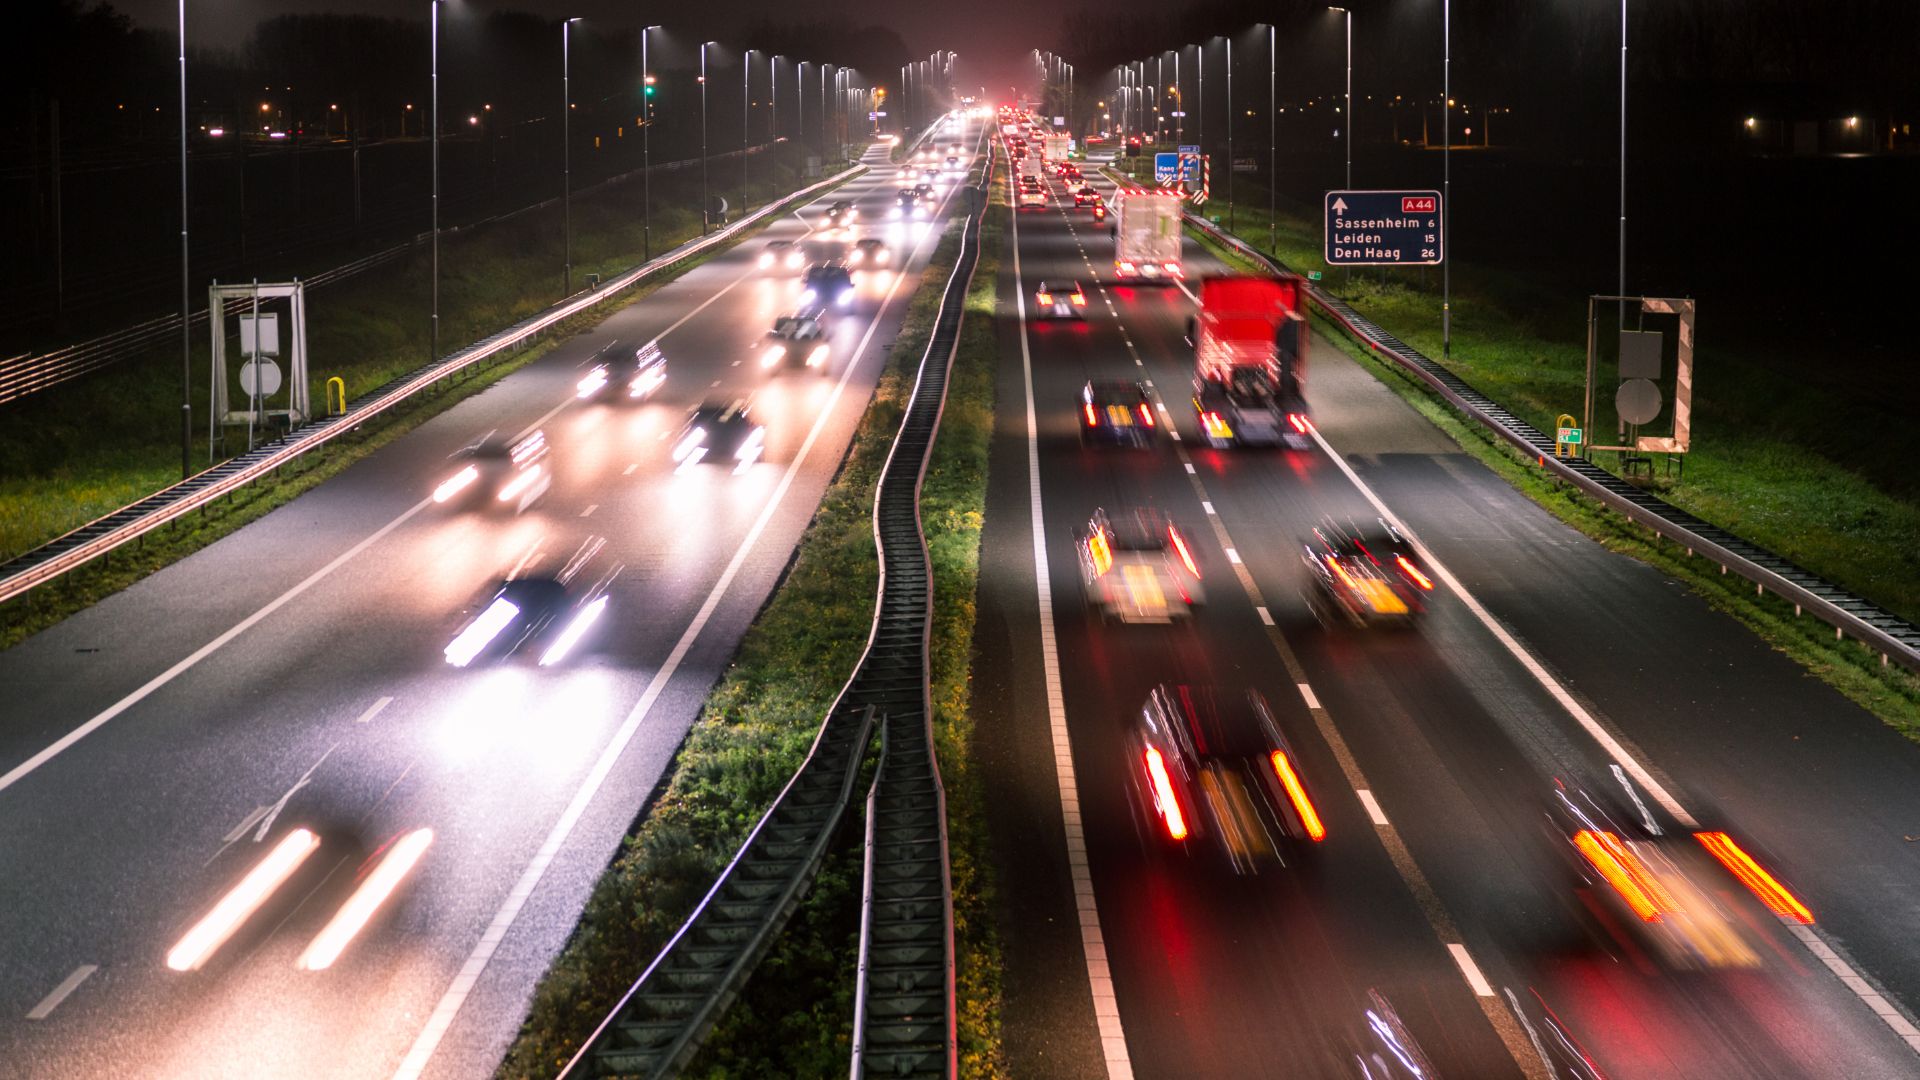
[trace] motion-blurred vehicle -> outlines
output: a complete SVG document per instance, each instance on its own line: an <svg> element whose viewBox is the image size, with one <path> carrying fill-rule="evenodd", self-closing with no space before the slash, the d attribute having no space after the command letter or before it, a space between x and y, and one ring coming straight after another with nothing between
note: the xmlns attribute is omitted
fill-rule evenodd
<svg viewBox="0 0 1920 1080"><path fill-rule="evenodd" d="M774 240L767 243L762 249L757 261L758 268L765 269L799 270L804 263L804 254L799 244L792 240Z"/></svg>
<svg viewBox="0 0 1920 1080"><path fill-rule="evenodd" d="M827 223L829 229L849 227L858 216L858 210L850 200L838 200L829 206L827 213Z"/></svg>
<svg viewBox="0 0 1920 1080"><path fill-rule="evenodd" d="M1330 518L1323 520L1304 544L1303 560L1309 581L1307 605L1318 621L1331 627L1336 621L1357 627L1413 624L1426 610L1426 597L1434 590L1434 581L1412 544L1394 526L1379 518L1371 524L1342 526Z"/></svg>
<svg viewBox="0 0 1920 1080"><path fill-rule="evenodd" d="M1216 449L1232 446L1289 446L1300 450L1311 446L1307 406L1304 396L1308 339L1303 281L1293 274L1276 277L1242 276L1207 277L1201 281L1198 315L1190 318L1187 337L1195 350L1194 408L1204 439Z"/></svg>
<svg viewBox="0 0 1920 1080"><path fill-rule="evenodd" d="M1106 620L1127 623L1166 623L1191 616L1194 608L1204 603L1205 593L1195 551L1181 530L1156 510L1139 508L1119 511L1117 523L1104 509L1096 509L1085 528L1075 530L1075 547L1087 603Z"/></svg>
<svg viewBox="0 0 1920 1080"><path fill-rule="evenodd" d="M920 174L918 166L908 163L903 165L897 170L896 180L904 185L917 180Z"/></svg>
<svg viewBox="0 0 1920 1080"><path fill-rule="evenodd" d="M1313 845L1323 842L1327 831L1308 789L1299 760L1284 737L1267 701L1255 690L1218 699L1210 688L1163 683L1152 691L1138 713L1130 735L1131 769L1141 806L1148 811L1166 842L1190 851L1197 842L1211 842L1237 873L1254 873L1266 865L1293 865L1301 862Z"/></svg>
<svg viewBox="0 0 1920 1080"><path fill-rule="evenodd" d="M684 471L706 462L719 465L731 464L735 474L746 472L764 454L765 428L751 417L749 402L737 400L729 403L706 403L695 409L673 440L672 459L678 463L677 471Z"/></svg>
<svg viewBox="0 0 1920 1080"><path fill-rule="evenodd" d="M1184 201L1178 194L1136 188L1117 191L1114 205L1115 269L1117 277L1150 282L1176 280L1184 276L1181 250Z"/></svg>
<svg viewBox="0 0 1920 1080"><path fill-rule="evenodd" d="M1106 205L1102 202L1093 204L1093 215L1096 222L1105 221L1108 215L1108 211Z"/></svg>
<svg viewBox="0 0 1920 1080"><path fill-rule="evenodd" d="M1093 205L1097 206L1103 203L1103 198L1097 190L1089 185L1081 185L1073 188L1074 206L1079 207Z"/></svg>
<svg viewBox="0 0 1920 1080"><path fill-rule="evenodd" d="M853 283L850 270L846 262L838 260L830 260L810 266L803 276L800 303L803 307L845 306L850 303L853 295Z"/></svg>
<svg viewBox="0 0 1920 1080"><path fill-rule="evenodd" d="M895 205L891 212L891 216L898 219L924 219L929 215L926 202L915 187L900 191Z"/></svg>
<svg viewBox="0 0 1920 1080"><path fill-rule="evenodd" d="M782 363L801 364L810 369L821 367L828 359L829 347L824 340L825 330L822 314L815 309L779 317L767 336L767 341L760 354L760 363L763 368L771 368Z"/></svg>
<svg viewBox="0 0 1920 1080"><path fill-rule="evenodd" d="M650 342L637 349L630 357L624 355L595 364L576 384L576 396L582 400L646 400L664 384L666 373L665 357L657 343Z"/></svg>
<svg viewBox="0 0 1920 1080"><path fill-rule="evenodd" d="M915 184L911 190L919 197L923 204L931 208L935 195L933 186L926 183Z"/></svg>
<svg viewBox="0 0 1920 1080"><path fill-rule="evenodd" d="M435 488L432 497L435 503L463 505L479 509L507 509L517 514L529 509L551 486L550 449L542 431L536 431L516 440L493 432L458 453L459 468Z"/></svg>
<svg viewBox="0 0 1920 1080"><path fill-rule="evenodd" d="M1044 209L1048 206L1048 197L1044 187L1036 183L1031 185L1023 183L1019 186L1016 198L1016 206L1020 209L1027 209L1031 208Z"/></svg>
<svg viewBox="0 0 1920 1080"><path fill-rule="evenodd" d="M1077 281L1052 282L1043 281L1038 284L1035 296L1035 317L1084 319L1087 301L1085 292Z"/></svg>
<svg viewBox="0 0 1920 1080"><path fill-rule="evenodd" d="M1092 380L1085 385L1080 395L1081 417L1081 434L1083 442L1099 442L1136 447L1152 446L1156 425L1152 405L1143 383L1132 380Z"/></svg>
<svg viewBox="0 0 1920 1080"><path fill-rule="evenodd" d="M859 240L848 253L847 260L850 266L864 268L885 266L889 264L892 252L882 239L875 237L866 237Z"/></svg>
<svg viewBox="0 0 1920 1080"><path fill-rule="evenodd" d="M504 661L517 655L537 655L539 667L553 666L574 653L607 609L609 586L618 568L582 588L574 583L607 543L601 536L588 540L565 564L553 571L506 578L490 587L475 606L475 613L442 651L446 661L456 667L468 667L481 660Z"/></svg>
<svg viewBox="0 0 1920 1080"><path fill-rule="evenodd" d="M1635 793L1635 807L1557 782L1548 804L1549 827L1560 850L1595 898L1611 910L1610 924L1637 936L1639 944L1668 967L1683 969L1753 968L1760 964L1763 955L1755 940L1764 913L1735 911L1746 902L1719 875L1726 871L1770 913L1782 921L1807 925L1815 920L1806 906L1726 832L1663 828Z"/></svg>

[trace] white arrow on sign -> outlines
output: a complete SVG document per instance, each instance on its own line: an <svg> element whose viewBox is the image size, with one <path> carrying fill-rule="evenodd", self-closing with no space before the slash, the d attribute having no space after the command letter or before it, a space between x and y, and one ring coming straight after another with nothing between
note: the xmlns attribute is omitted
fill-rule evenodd
<svg viewBox="0 0 1920 1080"><path fill-rule="evenodd" d="M1332 205L1332 209L1336 214L1343 215L1348 206L1342 198L1337 197Z"/></svg>

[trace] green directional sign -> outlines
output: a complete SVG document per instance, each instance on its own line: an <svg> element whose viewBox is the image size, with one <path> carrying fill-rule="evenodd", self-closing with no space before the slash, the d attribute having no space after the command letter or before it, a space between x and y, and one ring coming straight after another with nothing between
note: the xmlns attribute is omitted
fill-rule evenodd
<svg viewBox="0 0 1920 1080"><path fill-rule="evenodd" d="M1323 276L1321 271L1309 271L1307 276L1310 281L1321 281Z"/></svg>
<svg viewBox="0 0 1920 1080"><path fill-rule="evenodd" d="M1576 427L1558 427L1556 441L1560 443L1576 445L1583 443L1583 429Z"/></svg>

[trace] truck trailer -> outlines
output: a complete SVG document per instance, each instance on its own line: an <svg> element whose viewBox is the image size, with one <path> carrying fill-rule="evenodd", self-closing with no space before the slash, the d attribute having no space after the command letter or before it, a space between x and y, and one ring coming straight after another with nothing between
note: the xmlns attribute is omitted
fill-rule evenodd
<svg viewBox="0 0 1920 1080"><path fill-rule="evenodd" d="M1233 446L1285 446L1300 449L1310 446L1308 411L1304 391L1309 334L1305 308L1304 282L1295 275L1277 277L1225 276L1203 278L1199 292L1200 312L1190 320L1188 337L1195 349L1194 405L1198 426L1208 443L1218 449Z"/></svg>
<svg viewBox="0 0 1920 1080"><path fill-rule="evenodd" d="M1179 280L1183 275L1181 256L1183 199L1176 193L1139 189L1122 189L1116 194L1113 234L1116 241L1115 275L1123 280L1166 281Z"/></svg>

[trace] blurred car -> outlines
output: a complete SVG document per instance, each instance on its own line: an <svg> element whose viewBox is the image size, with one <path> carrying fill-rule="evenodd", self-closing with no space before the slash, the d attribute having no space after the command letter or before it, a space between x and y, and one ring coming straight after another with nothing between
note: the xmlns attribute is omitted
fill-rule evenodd
<svg viewBox="0 0 1920 1080"><path fill-rule="evenodd" d="M829 348L824 340L825 328L821 314L815 309L779 317L767 335L767 342L761 351L760 363L763 368L771 368L781 363L801 364L810 369L822 366L828 357Z"/></svg>
<svg viewBox="0 0 1920 1080"><path fill-rule="evenodd" d="M1205 594L1195 552L1181 531L1157 511L1146 508L1120 511L1117 522L1102 509L1096 510L1085 527L1075 531L1075 544L1086 600L1104 619L1130 623L1167 623L1192 616L1192 609L1204 602Z"/></svg>
<svg viewBox="0 0 1920 1080"><path fill-rule="evenodd" d="M1073 189L1074 202L1076 207L1100 204L1103 200L1099 192L1090 185L1081 185Z"/></svg>
<svg viewBox="0 0 1920 1080"><path fill-rule="evenodd" d="M922 201L927 206L931 207L935 192L932 185L925 183L918 183L911 189Z"/></svg>
<svg viewBox="0 0 1920 1080"><path fill-rule="evenodd" d="M1152 446L1156 424L1151 403L1143 384L1133 380L1093 380L1086 384L1081 393L1082 442L1102 442L1137 447Z"/></svg>
<svg viewBox="0 0 1920 1080"><path fill-rule="evenodd" d="M853 295L853 283L847 262L836 260L829 260L809 267L803 277L800 305L825 307L831 305L845 306L850 303Z"/></svg>
<svg viewBox="0 0 1920 1080"><path fill-rule="evenodd" d="M877 267L886 265L890 262L891 252L885 241L875 237L865 237L855 243L847 258L849 265L857 267Z"/></svg>
<svg viewBox="0 0 1920 1080"><path fill-rule="evenodd" d="M924 200L917 190L910 188L900 192L891 213L891 217L903 219L921 219L927 217L927 208Z"/></svg>
<svg viewBox="0 0 1920 1080"><path fill-rule="evenodd" d="M707 403L695 409L673 440L672 459L678 463L677 471L683 471L705 462L720 464L732 463L735 474L747 471L764 453L765 428L753 419L747 401L738 400L730 403Z"/></svg>
<svg viewBox="0 0 1920 1080"><path fill-rule="evenodd" d="M910 163L901 166L897 172L896 179L903 184L917 180L919 173L919 167Z"/></svg>
<svg viewBox="0 0 1920 1080"><path fill-rule="evenodd" d="M1638 944L1671 969L1756 968L1763 956L1753 939L1761 912L1736 912L1739 897L1718 876L1724 867L1775 915L1789 922L1813 923L1813 914L1726 833L1663 829L1643 805L1631 812L1621 803L1557 782L1547 805L1550 828L1562 854L1599 903L1611 911L1608 929L1623 928L1637 937Z"/></svg>
<svg viewBox="0 0 1920 1080"><path fill-rule="evenodd" d="M804 263L804 254L799 245L794 240L774 240L767 243L762 249L757 261L758 268L765 269L799 270Z"/></svg>
<svg viewBox="0 0 1920 1080"><path fill-rule="evenodd" d="M829 206L827 213L827 224L829 229L838 228L847 228L858 216L858 210L850 200L838 200Z"/></svg>
<svg viewBox="0 0 1920 1080"><path fill-rule="evenodd" d="M605 538L590 538L574 556L554 571L510 577L489 587L466 622L442 652L447 664L464 668L482 660L504 661L522 653L538 655L538 666L553 666L574 653L607 609L609 585L617 570L608 573L589 586L577 589L574 583L605 545Z"/></svg>
<svg viewBox="0 0 1920 1080"><path fill-rule="evenodd" d="M551 484L549 448L542 431L536 431L522 438L512 439L492 433L457 453L460 465L455 472L435 488L432 498L435 503L465 505L483 509L505 508L517 513L524 512L548 490Z"/></svg>
<svg viewBox="0 0 1920 1080"><path fill-rule="evenodd" d="M1434 581L1414 547L1395 527L1380 519L1368 526L1343 526L1327 517L1304 545L1303 559L1310 583L1306 599L1309 609L1324 626L1343 621L1356 627L1382 624L1411 625L1426 611L1426 596L1434 590Z"/></svg>
<svg viewBox="0 0 1920 1080"><path fill-rule="evenodd" d="M1267 865L1292 865L1301 861L1308 849L1324 840L1327 831L1312 799L1300 765L1263 696L1253 690L1219 699L1208 687L1162 684L1152 691L1134 719L1130 738L1131 768L1140 804L1158 824L1157 832L1170 844L1190 850L1196 842L1211 842L1237 873L1253 873Z"/></svg>
<svg viewBox="0 0 1920 1080"><path fill-rule="evenodd" d="M665 357L657 343L649 342L638 349L630 356L617 357L596 364L576 383L576 396L582 400L608 399L617 400L645 400L664 384L666 373Z"/></svg>
<svg viewBox="0 0 1920 1080"><path fill-rule="evenodd" d="M1084 291L1077 281L1053 282L1041 281L1036 289L1034 315L1040 317L1084 319L1087 300Z"/></svg>

